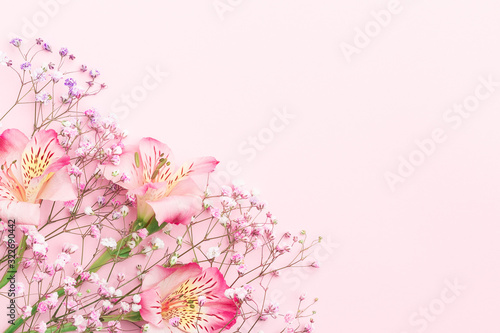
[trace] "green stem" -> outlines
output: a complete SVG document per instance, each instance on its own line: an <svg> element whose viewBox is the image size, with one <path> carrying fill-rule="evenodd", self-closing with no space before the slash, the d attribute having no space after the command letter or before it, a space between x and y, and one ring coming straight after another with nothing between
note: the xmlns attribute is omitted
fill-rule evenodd
<svg viewBox="0 0 500 333"><path fill-rule="evenodd" d="M27 245L26 243L27 237L28 236L24 235L17 249L17 253L14 259L14 263L10 264L8 264L8 268L4 274L2 279L0 282L0 289L7 285L17 272L20 263L23 258L24 253L26 249Z"/></svg>
<svg viewBox="0 0 500 333"><path fill-rule="evenodd" d="M47 328L46 333L59 332L73 332L77 330L77 327L73 326L73 324L69 323L67 323L59 327L57 325L50 327ZM21 332L24 333L37 333L36 331L32 330L25 332Z"/></svg>
<svg viewBox="0 0 500 333"><path fill-rule="evenodd" d="M90 266L89 271L92 272L96 272L110 260L117 257L120 253L120 249L113 251L107 250ZM140 220L135 221L132 227L132 231L135 231L143 227L147 227L150 234L152 234L162 229L166 225L164 224L159 226L155 219L145 226L144 222ZM17 318L13 325L3 332L5 333L14 333L18 327L32 317L24 318L20 317L21 318ZM36 313L37 306L43 300L40 300L32 306L33 308L31 315L32 316ZM121 244L126 244L126 240L130 239L130 234L116 243ZM63 288L57 289L58 295L60 297L65 294ZM78 281L77 287L83 283L85 281ZM22 251L23 254L26 246L24 238L23 237L24 243L24 248ZM126 258L130 252L130 251L128 250ZM124 249L128 249L125 246ZM66 332L64 329L62 332Z"/></svg>

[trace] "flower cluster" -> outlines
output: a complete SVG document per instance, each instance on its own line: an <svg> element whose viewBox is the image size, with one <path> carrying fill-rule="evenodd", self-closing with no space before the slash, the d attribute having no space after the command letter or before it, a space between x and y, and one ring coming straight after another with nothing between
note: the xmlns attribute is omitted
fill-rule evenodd
<svg viewBox="0 0 500 333"><path fill-rule="evenodd" d="M213 157L201 157L179 163L167 145L153 138L143 138L137 144L127 142L127 132L121 129L115 117L86 106L83 100L98 93L107 86L99 81L101 72L76 63L76 57L63 47L58 52L48 43L40 39L28 47L19 37L10 42L22 59L11 59L7 53L0 52L0 63L15 73L20 85L18 97L12 107L0 115L0 122L14 114L13 109L23 115L15 119L33 119L33 131L29 134L15 128L4 129L0 136L0 251L4 251L1 263L0 295L14 300L15 310L6 332L120 332L124 331L149 332L262 332L270 327L281 332L313 332L316 300L297 295L297 304L279 304L279 300L270 296L282 273L300 267L313 271L319 265L308 257L322 238L309 239L306 232L280 232L277 221L260 196L244 187L228 184L214 190L209 177L219 162ZM14 240L8 227L13 221L16 227ZM14 284L12 272L17 272ZM10 259L15 248L15 259Z"/></svg>

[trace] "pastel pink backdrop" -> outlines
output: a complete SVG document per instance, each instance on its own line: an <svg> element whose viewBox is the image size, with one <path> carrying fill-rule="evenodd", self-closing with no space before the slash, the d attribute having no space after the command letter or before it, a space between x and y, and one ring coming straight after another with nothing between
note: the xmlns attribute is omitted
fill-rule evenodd
<svg viewBox="0 0 500 333"><path fill-rule="evenodd" d="M36 34L58 46L65 46L87 65L98 68L110 88L94 101L103 112L123 105L121 98L141 85L148 72L157 67L168 74L121 122L134 139L150 135L168 143L180 158L212 154L222 161L222 171L232 170L236 177L259 189L284 228L294 231L306 228L310 235L321 235L330 240L329 252L321 251L322 269L314 275L294 275L283 285L288 288L297 284L312 297L319 296L317 332L358 333L419 332L408 320L419 308L437 304L447 280L457 280L467 288L428 323L427 332L499 332L500 299L500 194L499 121L500 93L495 92L455 131L442 118L447 109L474 92L479 77L491 75L500 81L500 26L498 1L401 1L401 11L348 62L339 47L343 41L352 44L357 30L373 20L370 12L387 8L389 1L285 1L226 1L233 9L219 16L212 2L162 1L134 2L93 0L56 2L42 1L9 2L0 13L0 25L5 42L9 33L22 34L23 27L41 11L50 12L49 21L37 21ZM448 139L392 193L383 176L387 172L396 172L400 155L406 157L417 148L414 141L429 138L435 127L445 128ZM238 147L270 125L276 110L285 108L295 117L255 155L241 153ZM227 161L237 161L228 169Z"/></svg>

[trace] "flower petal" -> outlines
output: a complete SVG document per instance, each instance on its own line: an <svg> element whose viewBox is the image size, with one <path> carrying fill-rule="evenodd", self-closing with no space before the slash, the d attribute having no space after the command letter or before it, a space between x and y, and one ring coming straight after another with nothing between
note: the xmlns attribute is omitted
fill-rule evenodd
<svg viewBox="0 0 500 333"><path fill-rule="evenodd" d="M159 182L164 181L168 178L171 173L170 170L172 165L168 165L165 163L156 173L155 178L153 176L162 158L167 160L172 163L173 158L171 149L165 144L153 138L144 138L140 141L139 146L140 156L143 168L143 174L144 182L151 182L154 178L158 180Z"/></svg>
<svg viewBox="0 0 500 333"><path fill-rule="evenodd" d="M192 179L186 178L175 186L168 195L157 201L149 200L147 201L153 209L155 213L157 221L161 223L163 222L175 224L182 224L186 225L190 223L192 217L202 210L202 198L203 193Z"/></svg>
<svg viewBox="0 0 500 333"><path fill-rule="evenodd" d="M29 140L22 132L16 129L9 129L4 131L0 137L0 165L8 164L5 167L11 167L10 169L14 177L19 180L22 180L22 172L20 166L21 165L22 153ZM11 164L15 161L18 161L14 164Z"/></svg>
<svg viewBox="0 0 500 333"><path fill-rule="evenodd" d="M0 200L0 219L6 221L11 220L15 220L17 225L39 225L40 221L40 206L37 204L22 202L6 200Z"/></svg>
<svg viewBox="0 0 500 333"><path fill-rule="evenodd" d="M238 307L233 301L224 296L224 292L228 287L222 275L218 269L213 267L205 270L198 276L190 278L183 283L173 292L168 294L162 301L162 310L164 318L178 317L180 320L178 328L185 332L191 333L204 332L217 332L224 328L227 329L234 325L238 311ZM206 297L206 303L200 308L198 301L200 296Z"/></svg>
<svg viewBox="0 0 500 333"><path fill-rule="evenodd" d="M149 323L157 327L163 328L164 324L163 319L161 313L161 297L156 289L151 289L141 293L141 299L140 303L141 307L140 312L142 318Z"/></svg>
<svg viewBox="0 0 500 333"><path fill-rule="evenodd" d="M215 168L219 161L212 157L202 157L195 160L185 163L179 168L177 170L173 176L169 178L168 183L170 188L176 187L178 183L186 178L187 176L199 174L212 172Z"/></svg>
<svg viewBox="0 0 500 333"><path fill-rule="evenodd" d="M7 162L9 165L12 161L16 160L21 161L21 154L27 144L29 140L22 132L16 129L9 129L4 131L0 137L0 164Z"/></svg>
<svg viewBox="0 0 500 333"><path fill-rule="evenodd" d="M195 263L191 263L185 265L166 268L162 266L158 265L152 268L145 276L142 283L143 290L148 290L154 288L160 288L161 290L160 296L163 297L174 290L181 284L189 278L199 275L202 271L201 267Z"/></svg>
<svg viewBox="0 0 500 333"><path fill-rule="evenodd" d="M36 133L32 140L30 140L24 149L22 156L22 168L24 185L29 186L32 179L57 171L70 163L70 158L65 153L64 149L59 144L57 137L57 133L53 130L43 130Z"/></svg>
<svg viewBox="0 0 500 333"><path fill-rule="evenodd" d="M57 172L47 181L38 194L38 199L42 199L54 201L68 201L76 199L77 195L76 191L66 170L62 169Z"/></svg>
<svg viewBox="0 0 500 333"><path fill-rule="evenodd" d="M156 218L159 223L183 224L186 225L190 223L191 219L197 212L201 211L202 200L199 196L189 195L170 195L158 201L146 201L154 210Z"/></svg>

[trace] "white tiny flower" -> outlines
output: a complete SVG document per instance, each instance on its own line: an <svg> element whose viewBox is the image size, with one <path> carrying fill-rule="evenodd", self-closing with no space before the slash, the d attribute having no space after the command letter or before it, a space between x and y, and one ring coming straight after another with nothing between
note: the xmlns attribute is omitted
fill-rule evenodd
<svg viewBox="0 0 500 333"><path fill-rule="evenodd" d="M171 258L170 261L170 265L172 266L176 264L177 262L178 257L177 254L174 253Z"/></svg>
<svg viewBox="0 0 500 333"><path fill-rule="evenodd" d="M247 291L243 288L238 288L236 289L235 290L235 294L238 299L242 301L246 298L247 294Z"/></svg>
<svg viewBox="0 0 500 333"><path fill-rule="evenodd" d="M226 216L221 216L220 220L219 218L219 222L222 226L226 227L229 220Z"/></svg>
<svg viewBox="0 0 500 333"><path fill-rule="evenodd" d="M235 294L235 290L231 288L227 289L226 289L224 293L225 296L230 299L233 299Z"/></svg>
<svg viewBox="0 0 500 333"><path fill-rule="evenodd" d="M145 324L143 327L143 332L147 332L150 328L150 325L149 324Z"/></svg>
<svg viewBox="0 0 500 333"><path fill-rule="evenodd" d="M76 326L78 326L84 323L85 320L84 319L82 315L74 315L74 323L72 323Z"/></svg>
<svg viewBox="0 0 500 333"><path fill-rule="evenodd" d="M107 310L111 309L112 306L110 301L108 300L104 300L102 304L102 305L105 310Z"/></svg>
<svg viewBox="0 0 500 333"><path fill-rule="evenodd" d="M132 304L131 309L134 312L139 312L142 306L139 304L134 304L136 303Z"/></svg>
<svg viewBox="0 0 500 333"><path fill-rule="evenodd" d="M182 245L183 239L183 238L184 237L181 236L177 237L176 241L178 245Z"/></svg>
<svg viewBox="0 0 500 333"><path fill-rule="evenodd" d="M59 72L60 71L56 71L51 74L52 78L53 81L57 83L63 76L63 73Z"/></svg>
<svg viewBox="0 0 500 333"><path fill-rule="evenodd" d="M130 311L130 304L122 301L121 303L120 301L120 305L123 311L124 312L126 313Z"/></svg>
<svg viewBox="0 0 500 333"><path fill-rule="evenodd" d="M171 223L167 223L165 227L163 229L164 233L168 233L167 234L172 230L173 226Z"/></svg>
<svg viewBox="0 0 500 333"><path fill-rule="evenodd" d="M32 308L31 306L27 305L22 308L22 317L25 318L26 318L31 316Z"/></svg>
<svg viewBox="0 0 500 333"><path fill-rule="evenodd" d="M128 215L129 214L129 210L128 206L122 206L120 210L121 215L124 217Z"/></svg>
<svg viewBox="0 0 500 333"><path fill-rule="evenodd" d="M141 296L138 294L137 294L133 296L133 302L136 303L140 303L141 299Z"/></svg>
<svg viewBox="0 0 500 333"><path fill-rule="evenodd" d="M63 283L68 286L74 286L76 284L76 280L73 278L69 276L67 276L63 279Z"/></svg>
<svg viewBox="0 0 500 333"><path fill-rule="evenodd" d="M101 245L103 245L105 247L113 249L113 250L116 249L117 243L115 239L111 238L103 238L101 241Z"/></svg>
<svg viewBox="0 0 500 333"><path fill-rule="evenodd" d="M153 238L151 242L152 247L154 250L159 249L160 249L164 248L165 244L164 243L161 239L156 237L157 238Z"/></svg>
<svg viewBox="0 0 500 333"><path fill-rule="evenodd" d="M212 206L212 204L210 200L209 199L205 199L204 201L203 199L203 206L206 210L207 209Z"/></svg>
<svg viewBox="0 0 500 333"><path fill-rule="evenodd" d="M121 290L120 289L116 289L114 293L114 296L119 297L121 297L123 294Z"/></svg>
<svg viewBox="0 0 500 333"><path fill-rule="evenodd" d="M122 148L120 146L116 146L113 150L113 154L119 155L122 154Z"/></svg>
<svg viewBox="0 0 500 333"><path fill-rule="evenodd" d="M93 210L90 206L87 206L84 211L85 214L89 216L95 215L95 214Z"/></svg>
<svg viewBox="0 0 500 333"><path fill-rule="evenodd" d="M130 240L127 242L127 246L132 249L136 247L137 244L136 243L134 240Z"/></svg>
<svg viewBox="0 0 500 333"><path fill-rule="evenodd" d="M207 256L208 259L212 259L216 258L221 255L219 247L215 246L217 247L212 247L208 249Z"/></svg>

